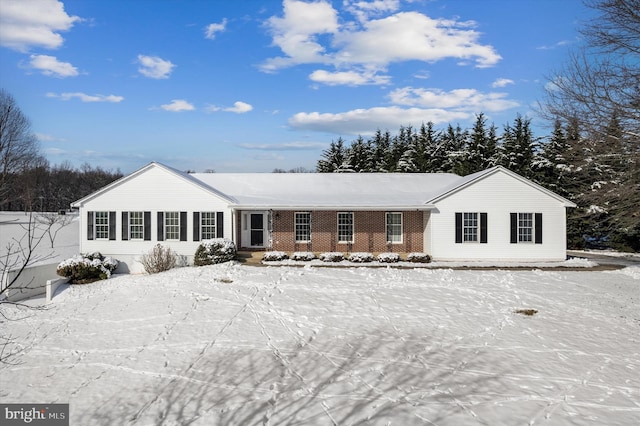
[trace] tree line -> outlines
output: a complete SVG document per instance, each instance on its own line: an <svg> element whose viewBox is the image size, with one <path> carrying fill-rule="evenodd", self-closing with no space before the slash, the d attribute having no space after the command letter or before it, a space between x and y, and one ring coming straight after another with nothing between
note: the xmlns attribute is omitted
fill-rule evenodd
<svg viewBox="0 0 640 426"><path fill-rule="evenodd" d="M76 169L68 162L53 166L41 155L38 140L32 132L28 118L23 114L14 98L5 89L0 89L0 210L11 211L56 211L69 209L71 203L123 176L119 170L113 171L91 166L86 163Z"/></svg>

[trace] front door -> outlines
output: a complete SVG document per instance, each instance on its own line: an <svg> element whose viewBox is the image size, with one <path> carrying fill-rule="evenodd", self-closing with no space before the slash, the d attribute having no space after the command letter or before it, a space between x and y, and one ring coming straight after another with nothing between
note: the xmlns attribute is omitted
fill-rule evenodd
<svg viewBox="0 0 640 426"><path fill-rule="evenodd" d="M250 213L250 242L251 246L255 247L259 246L260 247L264 246L264 215L261 213Z"/></svg>

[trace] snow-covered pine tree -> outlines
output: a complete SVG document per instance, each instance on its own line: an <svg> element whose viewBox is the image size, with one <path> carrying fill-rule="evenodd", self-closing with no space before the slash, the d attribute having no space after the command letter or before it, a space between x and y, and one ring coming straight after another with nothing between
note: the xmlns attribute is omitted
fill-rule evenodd
<svg viewBox="0 0 640 426"><path fill-rule="evenodd" d="M322 153L322 158L318 162L316 169L317 172L322 173L327 173L336 172L344 164L346 157L346 153L343 140L340 136L336 142L332 141L329 148Z"/></svg>

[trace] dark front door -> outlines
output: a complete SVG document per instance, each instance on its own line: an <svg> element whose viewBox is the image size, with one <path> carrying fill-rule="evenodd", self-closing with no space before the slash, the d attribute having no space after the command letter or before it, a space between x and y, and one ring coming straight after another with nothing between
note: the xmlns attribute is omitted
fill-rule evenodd
<svg viewBox="0 0 640 426"><path fill-rule="evenodd" d="M251 246L264 246L264 217L262 213L258 214L253 214L253 212L250 216L251 242Z"/></svg>

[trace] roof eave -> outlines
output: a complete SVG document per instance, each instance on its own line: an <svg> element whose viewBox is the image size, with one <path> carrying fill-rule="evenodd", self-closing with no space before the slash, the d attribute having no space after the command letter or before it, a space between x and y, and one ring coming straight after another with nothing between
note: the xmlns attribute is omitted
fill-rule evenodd
<svg viewBox="0 0 640 426"><path fill-rule="evenodd" d="M403 205L311 205L307 204L289 205L270 205L248 204L230 204L229 207L234 210L258 210L262 211L269 210L292 211L426 211L435 209L435 205L429 204Z"/></svg>

